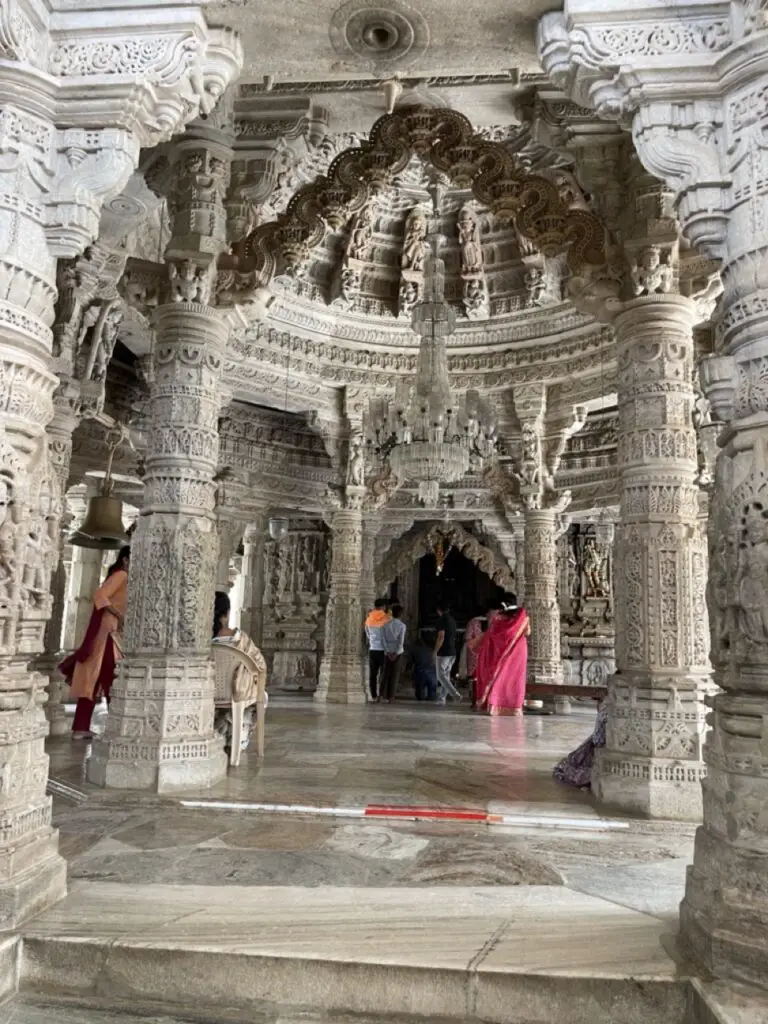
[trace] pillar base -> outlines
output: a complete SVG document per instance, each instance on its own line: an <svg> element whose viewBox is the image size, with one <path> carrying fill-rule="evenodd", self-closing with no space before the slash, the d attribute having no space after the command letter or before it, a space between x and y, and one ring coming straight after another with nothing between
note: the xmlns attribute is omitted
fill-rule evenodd
<svg viewBox="0 0 768 1024"><path fill-rule="evenodd" d="M189 654L185 657L147 656L137 655L122 664L116 681L105 735L94 741L92 756L87 765L87 779L96 785L120 789L139 789L162 793L195 788L210 788L226 776L227 760L221 739L213 732L214 693L211 662L207 656Z"/></svg>
<svg viewBox="0 0 768 1024"><path fill-rule="evenodd" d="M45 708L45 713L49 726L49 735L54 736L66 735L71 729L71 721L66 714L65 704L69 696L69 686L58 671L58 665L65 657L64 653L60 652L55 654L45 654L35 660L35 669L48 678L48 698Z"/></svg>
<svg viewBox="0 0 768 1024"><path fill-rule="evenodd" d="M53 831L42 842L49 848L48 855L22 874L18 875L12 881L0 883L0 931L8 931L16 928L21 924L59 902L67 895L67 863L57 852L58 833Z"/></svg>
<svg viewBox="0 0 768 1024"><path fill-rule="evenodd" d="M318 686L313 699L319 703L354 704L360 705L366 703L367 698L366 694L362 660L358 658L333 658L325 657L321 666Z"/></svg>
<svg viewBox="0 0 768 1024"><path fill-rule="evenodd" d="M220 739L214 736L211 740L189 742L162 742L158 744L105 739L94 739L92 755L87 766L87 780L93 784L108 788L149 790L159 794L189 789L210 788L226 776L228 760Z"/></svg>
<svg viewBox="0 0 768 1024"><path fill-rule="evenodd" d="M707 771L703 763L654 757L629 756L606 750L598 750L592 777L592 790L599 803L631 813L653 818L698 822L702 819L701 781Z"/></svg>
<svg viewBox="0 0 768 1024"><path fill-rule="evenodd" d="M685 897L680 907L681 941L716 977L736 980L766 988L768 984L768 897L763 893L767 856L756 858L753 851L740 850L711 832L704 825L697 833L693 867L689 865ZM709 869L709 874L702 874L696 865L705 863Z"/></svg>

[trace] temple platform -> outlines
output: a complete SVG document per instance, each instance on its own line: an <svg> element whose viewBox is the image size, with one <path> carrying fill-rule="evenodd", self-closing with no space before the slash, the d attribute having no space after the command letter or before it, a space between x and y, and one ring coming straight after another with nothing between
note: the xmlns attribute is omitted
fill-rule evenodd
<svg viewBox="0 0 768 1024"><path fill-rule="evenodd" d="M676 942L677 912L695 831L689 825L615 818L598 811L588 794L560 786L551 776L552 764L589 734L595 717L593 705L564 718L491 719L465 710L396 705L322 709L296 699L270 704L265 763L250 758L214 790L169 797L99 790L83 781L87 745L60 738L50 742L52 788L61 849L69 864L70 896L24 927L19 946L5 949L6 977L20 979L20 994L0 1022L36 1024L54 1003L56 1024L132 1024L131 1012L194 1021L321 1022L388 1019L481 1020L519 1024L567 1019L571 1022L694 1024L693 1012L696 976ZM345 812L372 804L430 809L486 809L505 823L447 820L350 819Z"/></svg>

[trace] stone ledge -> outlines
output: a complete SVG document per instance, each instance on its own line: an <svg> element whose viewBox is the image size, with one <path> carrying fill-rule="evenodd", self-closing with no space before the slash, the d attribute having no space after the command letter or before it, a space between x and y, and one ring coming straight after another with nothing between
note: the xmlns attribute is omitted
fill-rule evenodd
<svg viewBox="0 0 768 1024"><path fill-rule="evenodd" d="M684 1024L687 980L684 971L664 950L669 926L655 918L559 887L449 888L436 901L434 890L272 887L130 886L107 883L76 883L70 898L25 928L21 991L26 996L64 997L84 1001L105 997L182 1007L242 1009L260 1003L360 1014L407 1014L417 1017L476 1018L501 1024L545 1024L566 1014L570 1024L609 1020L614 1024ZM591 942L576 945L568 938L575 934L591 935Z"/></svg>

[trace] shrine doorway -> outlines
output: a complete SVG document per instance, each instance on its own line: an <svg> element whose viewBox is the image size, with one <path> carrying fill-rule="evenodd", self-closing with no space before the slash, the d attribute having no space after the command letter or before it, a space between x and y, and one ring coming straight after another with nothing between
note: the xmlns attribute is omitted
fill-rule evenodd
<svg viewBox="0 0 768 1024"><path fill-rule="evenodd" d="M418 613L417 628L419 632L433 629L436 617L436 606L440 600L448 603L461 635L471 618L485 613L490 605L504 593L503 589L491 580L487 574L455 548L451 548L443 557L432 552L423 556L418 563Z"/></svg>

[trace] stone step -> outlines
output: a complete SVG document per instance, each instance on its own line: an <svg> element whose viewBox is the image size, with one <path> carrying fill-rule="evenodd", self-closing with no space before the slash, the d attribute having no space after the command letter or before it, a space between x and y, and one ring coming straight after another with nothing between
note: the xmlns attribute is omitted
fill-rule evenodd
<svg viewBox="0 0 768 1024"><path fill-rule="evenodd" d="M391 1017L330 1014L297 1008L252 1007L247 1011L240 1012L232 1008L225 1008L222 1015L211 1016L211 1011L196 1012L192 1009L173 1012L167 1008L146 1006L142 1008L111 1000L107 1003L76 1004L62 1000L46 1000L20 997L0 1008L0 1024L406 1024L410 1019L402 1017ZM435 1017L429 1024L444 1024Z"/></svg>
<svg viewBox="0 0 768 1024"><path fill-rule="evenodd" d="M223 1011L250 1012L261 1007L306 1008L314 1014L405 1015L410 1019L480 1020L502 1024L544 1024L567 1019L570 1024L637 1024L685 1024L688 977L668 951L674 928L659 919L557 886L403 889L127 885L78 882L66 900L24 928L19 973L22 996L29 999L67 998L82 1004L104 1001L168 1007L170 1013L202 1012L210 1022Z"/></svg>

